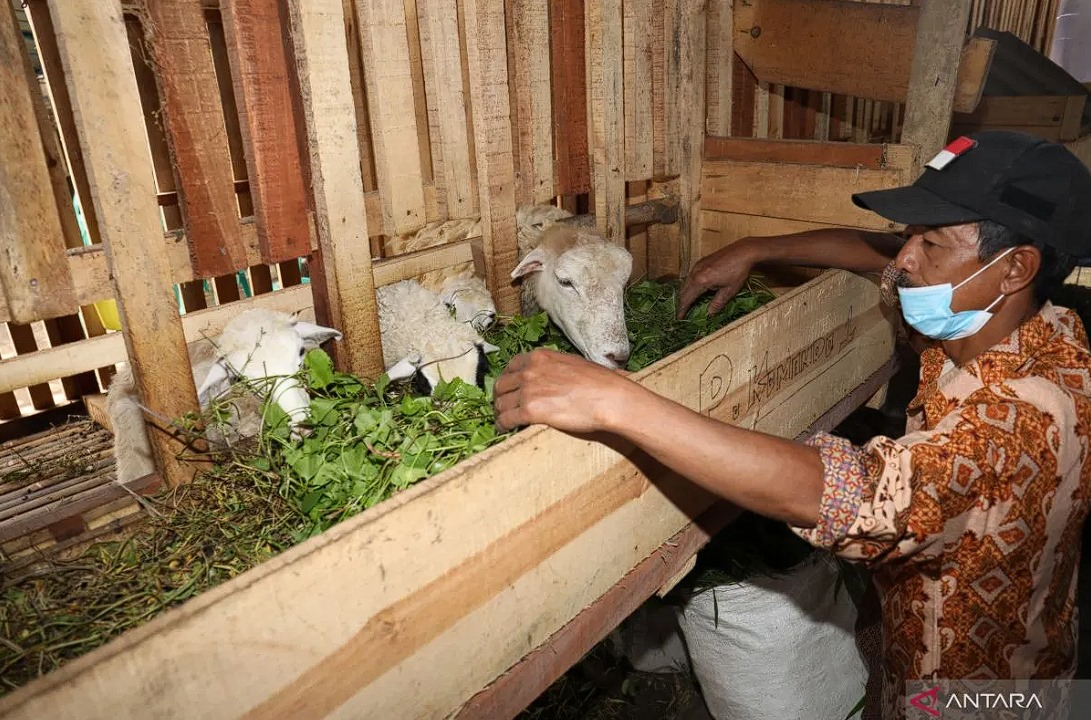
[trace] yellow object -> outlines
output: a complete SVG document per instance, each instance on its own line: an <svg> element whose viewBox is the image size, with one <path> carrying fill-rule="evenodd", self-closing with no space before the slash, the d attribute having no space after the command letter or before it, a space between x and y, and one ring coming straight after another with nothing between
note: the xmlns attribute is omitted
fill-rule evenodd
<svg viewBox="0 0 1091 720"><path fill-rule="evenodd" d="M117 331L122 330L117 307L115 300L110 300L105 300L94 303L98 315L103 325L106 329Z"/></svg>

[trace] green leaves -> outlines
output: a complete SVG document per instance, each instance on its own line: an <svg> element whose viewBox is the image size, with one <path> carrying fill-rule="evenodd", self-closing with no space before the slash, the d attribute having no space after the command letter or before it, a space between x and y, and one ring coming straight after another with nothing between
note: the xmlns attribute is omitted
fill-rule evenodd
<svg viewBox="0 0 1091 720"><path fill-rule="evenodd" d="M457 380L435 386L432 396L415 396L407 383L392 383L384 373L372 384L336 370L324 350L311 350L305 357L300 379L311 392L309 434L301 440L290 440L286 416L276 404L267 404L265 428L258 452L249 458L234 458L236 463L279 480L287 498L310 523L296 532L302 540L503 440L507 436L496 432L492 403L494 381L513 356L540 347L575 353L575 348L544 312L529 316L515 316L489 330L485 339L501 348L489 356L490 366L483 389ZM625 304L632 348L628 370L640 369L757 307L773 297L765 288L751 284L720 315L708 317L706 300L696 305L684 321L674 320L679 284L642 281L629 288Z"/></svg>

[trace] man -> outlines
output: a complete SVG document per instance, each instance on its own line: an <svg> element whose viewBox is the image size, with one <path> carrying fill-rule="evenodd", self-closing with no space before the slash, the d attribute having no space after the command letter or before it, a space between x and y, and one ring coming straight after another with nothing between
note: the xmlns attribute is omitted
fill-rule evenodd
<svg viewBox="0 0 1091 720"><path fill-rule="evenodd" d="M1080 257L1091 255L1091 173L1064 147L1016 133L986 132L959 139L934 158L912 186L854 195L855 203L907 227L904 239L862 232L829 230L739 242L699 261L681 289L681 313L704 291L718 289L712 309L723 307L757 263L775 262L883 273L884 296L899 299L907 324L936 343L922 353L919 389L908 410L908 433L899 438L877 437L862 447L824 433L802 444L726 425L656 395L624 377L572 356L540 351L515 358L495 384L498 423L507 428L541 422L569 432L607 431L626 438L684 476L739 506L788 523L801 538L871 568L884 609L884 716L904 715L906 679L1067 678L1075 672L1075 593L1081 531L1091 493L1091 356L1084 328L1075 314L1048 302Z"/></svg>

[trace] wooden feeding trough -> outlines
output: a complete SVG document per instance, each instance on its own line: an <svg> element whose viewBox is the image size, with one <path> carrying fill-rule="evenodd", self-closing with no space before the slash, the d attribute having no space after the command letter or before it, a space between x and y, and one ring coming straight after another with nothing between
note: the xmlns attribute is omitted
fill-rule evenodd
<svg viewBox="0 0 1091 720"><path fill-rule="evenodd" d="M864 12L880 28L890 12L928 62L879 75L889 101L907 102L903 141L863 144L731 137L736 32L754 11L783 12L786 2L719 3L444 0L414 3L335 0L116 1L37 0L28 6L63 142L51 164L39 150L52 136L21 73L1 75L25 128L43 143L1 144L3 165L34 172L0 242L26 260L4 274L5 320L36 323L114 297L125 330L0 361L0 392L93 371L127 359L136 367L142 399L154 412L172 418L196 406L183 343L223 324L246 304L300 311L345 331L335 359L340 369L374 377L381 368L373 288L409 277L477 268L505 313L517 310L517 289L507 279L516 262L516 209L537 203L559 201L633 253L636 277L684 273L695 259L742 237L824 227L891 228L851 204L850 193L905 184L947 136L930 112L949 117L958 88L975 94L961 33L966 3L927 2L907 14L879 4ZM0 718L511 717L646 599L681 578L696 552L735 512L623 442L533 427L416 485L1 698ZM775 301L635 375L636 381L699 412L734 424L792 438L831 428L878 392L894 372L895 325L872 280L837 270L785 276ZM47 545L88 540L90 512L187 475L160 441L159 472L122 489L114 484L19 517L26 533L2 535L31 557ZM57 233L33 232L37 217L66 218L57 168L67 168L104 244L66 250ZM205 278L228 300L235 271L290 277L306 257L312 281L207 308L190 302ZM399 240L437 222L481 218L481 235L401 254ZM147 43L156 63L143 67L129 44ZM843 79L828 92L861 92Z"/></svg>

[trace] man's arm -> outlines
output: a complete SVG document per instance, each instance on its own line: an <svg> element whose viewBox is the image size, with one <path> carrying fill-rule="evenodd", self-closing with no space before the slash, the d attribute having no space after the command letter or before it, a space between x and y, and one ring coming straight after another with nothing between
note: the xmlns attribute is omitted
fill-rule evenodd
<svg viewBox="0 0 1091 720"><path fill-rule="evenodd" d="M897 254L905 241L900 235L859 230L830 228L772 237L750 237L741 239L699 260L688 275L680 292L678 317L682 318L696 299L708 290L718 290L709 307L711 313L718 312L739 291L754 268L761 265L794 265L819 268L835 268L864 273L881 271Z"/></svg>
<svg viewBox="0 0 1091 720"><path fill-rule="evenodd" d="M816 449L784 439L734 427L698 413L654 393L618 373L570 355L538 349L532 353L515 357L495 384L497 423L502 430L540 422L571 432L611 432L639 446L669 468L715 494L754 512L807 528L818 523L823 486L823 463Z"/></svg>

